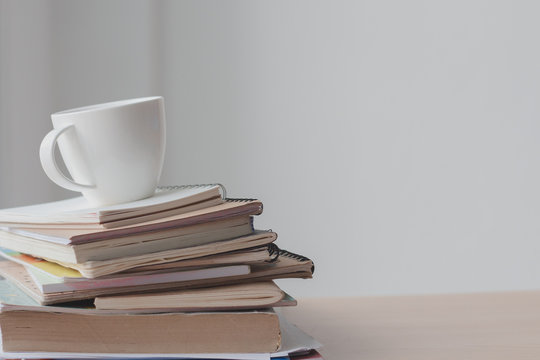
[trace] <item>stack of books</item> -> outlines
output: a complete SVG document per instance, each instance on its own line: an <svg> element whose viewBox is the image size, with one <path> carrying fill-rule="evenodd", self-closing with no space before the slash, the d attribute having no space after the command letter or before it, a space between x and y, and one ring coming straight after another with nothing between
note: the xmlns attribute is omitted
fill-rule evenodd
<svg viewBox="0 0 540 360"><path fill-rule="evenodd" d="M91 209L82 197L43 204L0 210L0 325L3 357L15 358L128 357L238 358L259 359L310 352L311 359L320 356L313 352L321 344L287 322L277 308L296 305L296 300L281 290L272 280L286 278L312 278L314 263L308 258L279 248L276 244L277 234L269 230L254 230L253 217L262 214L263 205L260 200L227 198L222 184L167 187L159 189L153 197L125 204Z"/></svg>

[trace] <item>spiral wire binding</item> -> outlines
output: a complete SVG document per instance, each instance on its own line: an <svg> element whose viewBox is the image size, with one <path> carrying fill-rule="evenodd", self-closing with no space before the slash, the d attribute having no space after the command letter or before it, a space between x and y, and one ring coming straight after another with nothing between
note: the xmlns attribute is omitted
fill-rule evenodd
<svg viewBox="0 0 540 360"><path fill-rule="evenodd" d="M284 256L290 258L301 261L310 261L312 260L306 257L305 256L290 252L286 250L280 249L280 256Z"/></svg>
<svg viewBox="0 0 540 360"><path fill-rule="evenodd" d="M253 198L227 198L227 193L225 188L223 184L217 183L212 183L210 184L179 185L163 186L158 186L157 190L158 192L175 190L182 189L187 189L205 187L219 186L221 190L222 194L222 199L229 202L248 202L258 200ZM297 254L286 250L280 249L275 243L271 243L267 245L267 249L271 258L268 262L272 263L277 261L280 256L291 258L300 261L311 261L313 265L312 264L311 272L314 273L314 265L312 260L302 255ZM267 231L271 231L271 229Z"/></svg>
<svg viewBox="0 0 540 360"><path fill-rule="evenodd" d="M258 199L252 198L225 198L224 200L228 202L246 202L255 201Z"/></svg>
<svg viewBox="0 0 540 360"><path fill-rule="evenodd" d="M222 199L224 200L228 200L227 197L227 193L225 188L223 184L217 183L212 183L210 184L204 184L182 185L178 185L162 186L158 186L157 189L158 192L165 191L177 190L182 189L190 189L195 188L206 187L219 186L221 190L222 194Z"/></svg>
<svg viewBox="0 0 540 360"><path fill-rule="evenodd" d="M311 272L314 273L315 266L311 259L310 259L306 257L305 256L290 252L289 251L280 249L280 253L279 256L282 256L290 258L301 261L308 261L312 262Z"/></svg>
<svg viewBox="0 0 540 360"><path fill-rule="evenodd" d="M268 262L272 263L277 261L280 255L281 250L282 251L275 243L271 243L267 245L267 249L269 254L271 258L266 262Z"/></svg>

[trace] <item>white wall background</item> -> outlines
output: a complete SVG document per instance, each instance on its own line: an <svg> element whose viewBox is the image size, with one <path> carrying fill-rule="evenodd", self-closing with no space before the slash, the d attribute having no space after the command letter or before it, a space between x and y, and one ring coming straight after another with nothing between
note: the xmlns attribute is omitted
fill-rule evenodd
<svg viewBox="0 0 540 360"><path fill-rule="evenodd" d="M50 183L39 166L37 150L42 137L51 127L49 114L59 110L111 100L158 94L165 96L168 126L168 146L162 184L224 182L232 196L258 197L265 202L265 213L255 220L259 227L277 230L279 246L310 256L317 263L314 281L286 280L280 284L295 296L396 294L534 289L540 288L540 120L540 46L538 41L540 4L532 1L265 1L0 1L0 208L71 196Z"/></svg>

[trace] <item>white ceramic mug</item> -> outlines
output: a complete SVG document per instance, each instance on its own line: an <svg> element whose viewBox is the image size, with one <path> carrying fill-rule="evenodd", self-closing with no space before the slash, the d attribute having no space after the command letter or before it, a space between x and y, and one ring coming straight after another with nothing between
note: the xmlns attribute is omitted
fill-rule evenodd
<svg viewBox="0 0 540 360"><path fill-rule="evenodd" d="M84 107L58 112L51 115L54 129L46 135L41 144L40 156L42 167L50 179L58 185L67 189L81 192L91 205L100 206L128 202L152 196L156 189L162 169L165 151L165 119L164 102L162 97L146 97L112 102ZM57 143L64 162L72 178L72 180L61 172L55 160L55 148Z"/></svg>

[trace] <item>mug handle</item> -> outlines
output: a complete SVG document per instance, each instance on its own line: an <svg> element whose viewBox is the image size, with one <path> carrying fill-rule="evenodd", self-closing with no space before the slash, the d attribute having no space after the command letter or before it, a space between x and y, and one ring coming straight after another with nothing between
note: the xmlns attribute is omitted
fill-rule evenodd
<svg viewBox="0 0 540 360"><path fill-rule="evenodd" d="M72 128L74 125L68 125L59 129L54 129L47 134L42 141L39 153L42 166L45 172L50 179L58 185L69 190L81 192L95 187L95 185L87 185L78 183L72 180L62 173L56 162L54 152L58 138L66 131Z"/></svg>

